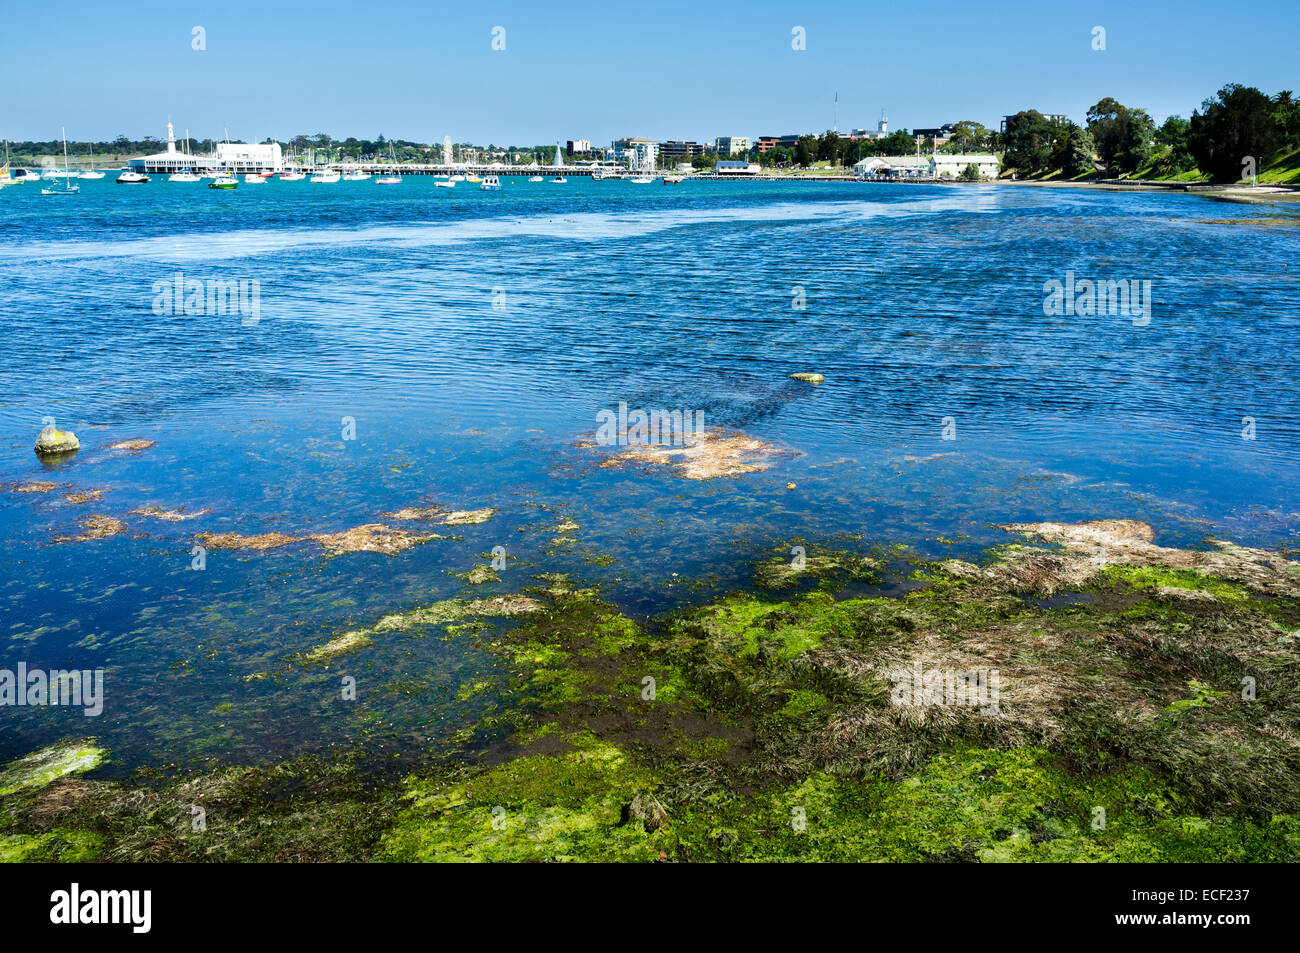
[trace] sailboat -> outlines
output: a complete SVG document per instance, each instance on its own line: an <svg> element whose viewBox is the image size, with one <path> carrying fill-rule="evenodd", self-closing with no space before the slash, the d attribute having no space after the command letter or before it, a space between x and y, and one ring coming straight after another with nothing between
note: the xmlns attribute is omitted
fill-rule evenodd
<svg viewBox="0 0 1300 953"><path fill-rule="evenodd" d="M7 139L4 140L5 154L5 160L3 166L0 166L0 188L10 185L19 183L21 180L13 178L11 175L9 151Z"/></svg>
<svg viewBox="0 0 1300 953"><path fill-rule="evenodd" d="M79 186L70 186L70 175L68 171L68 164L66 140L66 129L62 130L64 157L64 171L65 183L63 187L55 186L41 189L41 195L71 195L79 193Z"/></svg>
<svg viewBox="0 0 1300 953"><path fill-rule="evenodd" d="M95 170L94 163L93 146L89 146L89 151L88 168L80 172L78 178L89 180L103 179L105 173Z"/></svg>
<svg viewBox="0 0 1300 953"><path fill-rule="evenodd" d="M395 174L381 176L376 179L376 184L385 185L391 185L400 184L402 180L400 174ZM396 166L396 161L392 143L390 139L390 162Z"/></svg>

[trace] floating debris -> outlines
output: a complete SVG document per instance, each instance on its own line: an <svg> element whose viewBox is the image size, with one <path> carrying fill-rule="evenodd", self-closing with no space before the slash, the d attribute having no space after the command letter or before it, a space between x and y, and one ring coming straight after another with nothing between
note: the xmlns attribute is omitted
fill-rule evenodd
<svg viewBox="0 0 1300 953"><path fill-rule="evenodd" d="M95 490L76 491L65 494L64 498L69 502L75 504L82 504L100 499L106 491L102 489L93 489Z"/></svg>
<svg viewBox="0 0 1300 953"><path fill-rule="evenodd" d="M824 382L824 377L821 373L798 372L790 374L790 378L796 380L814 384L819 384Z"/></svg>
<svg viewBox="0 0 1300 953"><path fill-rule="evenodd" d="M178 509L165 509L156 505L150 505L129 511L130 514L150 517L170 522L178 522L196 518L211 512L207 508L191 513L186 513Z"/></svg>
<svg viewBox="0 0 1300 953"><path fill-rule="evenodd" d="M156 441L136 438L119 441L109 445L108 450L118 451L138 452L156 445Z"/></svg>

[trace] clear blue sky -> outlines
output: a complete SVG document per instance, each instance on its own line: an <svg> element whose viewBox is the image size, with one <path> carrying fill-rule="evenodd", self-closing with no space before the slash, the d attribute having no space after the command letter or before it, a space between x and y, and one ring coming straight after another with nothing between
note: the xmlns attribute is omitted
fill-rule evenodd
<svg viewBox="0 0 1300 953"><path fill-rule="evenodd" d="M972 118L995 128L1001 116L1028 107L1081 119L1088 106L1107 95L1147 109L1159 121L1172 112L1183 115L1232 80L1271 92L1300 88L1300 0L1128 2L907 2L740 3L682 2L435 3L404 0L131 4L66 0L18 0L0 18L0 56L5 78L0 135L17 140L55 138L63 125L74 140L163 135L169 115L181 134L249 140L326 132L338 137L388 137L525 145L582 137L602 145L619 135L710 140L717 136L816 132L831 126L833 97L839 93L839 129L874 125L884 105L894 129ZM1092 27L1106 27L1106 51L1092 51ZM805 27L807 50L791 50L791 29ZM506 51L491 50L493 26L505 26ZM190 48L195 25L206 28L206 51Z"/></svg>

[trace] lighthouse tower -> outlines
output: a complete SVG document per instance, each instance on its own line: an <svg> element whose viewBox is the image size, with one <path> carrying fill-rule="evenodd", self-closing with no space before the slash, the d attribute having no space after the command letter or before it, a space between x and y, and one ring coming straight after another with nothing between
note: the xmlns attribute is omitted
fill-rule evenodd
<svg viewBox="0 0 1300 953"><path fill-rule="evenodd" d="M167 127L167 154L174 154L176 151L176 143L174 133L173 125L169 120Z"/></svg>

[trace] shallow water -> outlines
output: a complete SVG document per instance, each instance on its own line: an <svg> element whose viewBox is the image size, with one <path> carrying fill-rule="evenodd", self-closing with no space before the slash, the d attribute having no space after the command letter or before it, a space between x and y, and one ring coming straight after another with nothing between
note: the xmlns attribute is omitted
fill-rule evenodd
<svg viewBox="0 0 1300 953"><path fill-rule="evenodd" d="M467 637L396 633L329 669L301 669L290 657L382 615L451 596L517 591L550 569L599 583L624 610L643 616L747 584L753 559L793 539L907 543L922 555L971 554L1002 540L1001 521L1129 516L1152 522L1164 544L1197 545L1212 536L1283 549L1297 544L1299 228L1249 224L1292 212L1211 203L1197 197L1000 186L690 183L673 188L571 179L567 185L509 180L497 194L408 177L401 185L278 183L221 193L193 183L119 187L108 177L63 200L24 185L0 192L0 484L41 478L108 492L98 501L74 506L61 495L0 493L0 667L105 668L107 703L99 719L57 708L0 708L0 757L72 734L95 735L114 752L116 770L212 757L249 763L358 744L385 753L436 750L495 703L491 692L458 699L460 685L491 677L492 660ZM633 408L701 410L708 426L734 427L792 452L765 472L699 483L662 471L596 469L594 452L574 447L619 400ZM359 552L329 559L309 543L263 553L212 550L202 573L189 569L194 532L337 532L406 505L435 502L454 509L498 507L497 518L392 556ZM1123 315L1046 317L1043 285L1077 277L1152 281L1150 324ZM260 320L230 314L157 315L155 282L187 278L259 281ZM30 449L45 416L78 433L83 450L52 468ZM500 585L467 587L456 577L499 544L513 557ZM88 512L124 518L126 533L94 542L60 542ZM180 524L127 514L147 504L211 512ZM573 545L553 545L554 526L567 517L581 525ZM158 443L136 454L106 450L112 441L141 437ZM358 702L338 702L341 671L358 678ZM789 380L796 370L824 373L821 386ZM1255 418L1255 440L1243 440L1243 417Z"/></svg>

